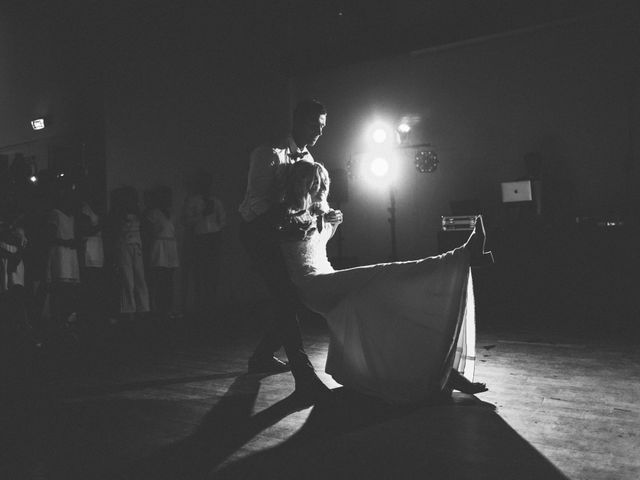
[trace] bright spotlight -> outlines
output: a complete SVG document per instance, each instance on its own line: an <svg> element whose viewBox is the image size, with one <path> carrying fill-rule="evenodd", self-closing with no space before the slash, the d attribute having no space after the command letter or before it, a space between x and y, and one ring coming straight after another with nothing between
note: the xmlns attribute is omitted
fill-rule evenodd
<svg viewBox="0 0 640 480"><path fill-rule="evenodd" d="M377 127L373 130L372 134L372 138L374 142L379 144L384 143L387 139L387 133L385 129L381 127Z"/></svg>
<svg viewBox="0 0 640 480"><path fill-rule="evenodd" d="M405 145L408 141L411 128L410 124L403 120L397 127L397 138L400 145Z"/></svg>
<svg viewBox="0 0 640 480"><path fill-rule="evenodd" d="M37 184L37 176L33 175L29 177L29 179L31 183L35 184L36 182Z"/></svg>
<svg viewBox="0 0 640 480"><path fill-rule="evenodd" d="M399 174L397 158L393 152L365 152L352 155L347 165L347 172L351 180L374 192L385 191L386 188L396 184L401 179Z"/></svg>
<svg viewBox="0 0 640 480"><path fill-rule="evenodd" d="M409 124L407 123L401 123L398 127L397 129L399 133L404 134L406 134L410 132L411 128Z"/></svg>
<svg viewBox="0 0 640 480"><path fill-rule="evenodd" d="M379 178L385 177L389 173L390 167L389 162L384 158L380 157L376 157L371 163L370 167L371 173L375 176Z"/></svg>

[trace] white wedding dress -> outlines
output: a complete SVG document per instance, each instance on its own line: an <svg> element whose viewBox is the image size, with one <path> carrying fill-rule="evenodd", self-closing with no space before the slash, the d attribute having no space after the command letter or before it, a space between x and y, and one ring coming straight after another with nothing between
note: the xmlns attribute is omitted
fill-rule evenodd
<svg viewBox="0 0 640 480"><path fill-rule="evenodd" d="M444 390L452 367L473 381L475 357L475 319L473 289L469 265L469 252L462 247L442 255L414 261L386 263L335 271L327 259L326 246L333 233L333 227L325 222L320 232L316 230L306 240L282 242L282 250L292 279L298 288L303 302L311 309L326 318L330 333L330 343L325 370L339 383L349 388L394 403L410 403L428 400Z"/></svg>

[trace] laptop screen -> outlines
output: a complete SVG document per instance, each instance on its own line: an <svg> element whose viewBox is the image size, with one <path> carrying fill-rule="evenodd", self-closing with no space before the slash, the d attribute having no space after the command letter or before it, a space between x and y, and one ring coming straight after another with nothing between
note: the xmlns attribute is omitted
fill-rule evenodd
<svg viewBox="0 0 640 480"><path fill-rule="evenodd" d="M506 182L501 183L502 195L502 203L519 202L532 201L532 190L531 181L527 180L526 181Z"/></svg>

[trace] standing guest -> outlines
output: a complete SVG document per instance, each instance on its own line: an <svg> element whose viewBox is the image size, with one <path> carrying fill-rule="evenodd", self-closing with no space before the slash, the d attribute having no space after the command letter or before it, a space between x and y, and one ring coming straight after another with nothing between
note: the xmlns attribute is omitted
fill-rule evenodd
<svg viewBox="0 0 640 480"><path fill-rule="evenodd" d="M44 221L52 205L50 200L41 213L40 223L37 229L29 229L37 189L31 180L32 172L32 167L21 154L16 154L9 170L0 175L0 221L4 220L9 230L5 230L5 254L13 250L16 254L10 255L12 259L6 258L5 272L0 279L0 289L4 287L13 291L13 295L19 297L21 306L30 309L32 314L39 311L30 306L36 302L31 301L31 295L28 288L34 283L35 271L29 261L29 253L33 247L34 241L40 241L42 248L41 262L39 270L40 278L44 278L44 266L46 262L47 248L43 237ZM43 298L46 296L43 287Z"/></svg>
<svg viewBox="0 0 640 480"><path fill-rule="evenodd" d="M91 317L94 322L102 315L106 313L107 307L104 294L105 283L104 276L104 243L102 233L103 223L100 217L91 206L88 201L82 201L77 217L77 231L81 240L79 253L80 267L83 295L83 313Z"/></svg>
<svg viewBox="0 0 640 480"><path fill-rule="evenodd" d="M190 186L190 192L185 200L182 216L182 222L185 227L185 251L186 275L193 276L195 284L195 303L199 322L211 321L215 311L215 300L220 272L221 258L221 239L222 231L226 225L226 214L223 204L212 192L213 177L209 172L200 170L196 174ZM185 295L189 290L185 288Z"/></svg>
<svg viewBox="0 0 640 480"><path fill-rule="evenodd" d="M0 218L0 331L4 341L14 337L6 334L20 330L31 333L31 325L28 318L27 305L27 298L25 288L25 272L23 256L27 241L24 229L22 225L23 218L21 216L9 222L4 222L2 217L6 218L3 214ZM0 347L8 346L0 343Z"/></svg>
<svg viewBox="0 0 640 480"><path fill-rule="evenodd" d="M7 380L16 380L21 383L28 373L33 342L33 330L29 321L27 310L27 298L25 289L24 265L22 257L27 242L24 230L21 225L22 217L11 219L1 211L0 216L0 377L6 387Z"/></svg>
<svg viewBox="0 0 640 480"><path fill-rule="evenodd" d="M79 244L75 236L75 185L63 176L59 176L54 185L54 207L48 214L46 225L46 237L48 245L48 255L45 276L48 287L50 312L54 327L58 327L71 322L75 319L74 314L77 313L78 293L80 278L78 255L77 251Z"/></svg>
<svg viewBox="0 0 640 480"><path fill-rule="evenodd" d="M162 320L166 320L173 315L174 281L174 274L179 265L175 227L171 217L172 199L172 189L166 185L152 191L149 197L149 204L144 216L148 241L148 260L149 284L151 296L151 303L154 311L159 314Z"/></svg>
<svg viewBox="0 0 640 480"><path fill-rule="evenodd" d="M23 260L27 239L25 227L25 218L33 196L34 188L29 179L31 175L31 169L22 154L16 153L9 171L9 176L0 178L0 257L5 263L4 268L0 268L0 291L6 291L14 286L20 286L24 291L25 281L25 268Z"/></svg>
<svg viewBox="0 0 640 480"><path fill-rule="evenodd" d="M44 327L46 304L48 296L48 289L46 279L46 273L49 248L46 237L43 233L46 229L48 216L53 200L56 177L52 171L44 169L38 172L34 191L25 216L25 225L26 235L29 241L24 253L24 258L27 287L27 296L30 300L28 307L30 321L37 330Z"/></svg>
<svg viewBox="0 0 640 480"><path fill-rule="evenodd" d="M119 314L131 321L136 313L144 313L150 311L148 290L145 277L142 250L142 244L140 228L140 215L138 201L138 192L132 187L126 186L115 190L112 194L112 207L110 213L110 221L114 242L113 260L118 284L118 300Z"/></svg>
<svg viewBox="0 0 640 480"><path fill-rule="evenodd" d="M277 216L273 214L278 203L279 182L278 172L282 170L282 166L300 161L314 162L307 148L315 145L321 135L326 123L326 111L323 105L314 100L299 102L294 111L291 134L275 145L258 147L251 153L247 188L244 200L239 208L242 219L240 227L240 239L255 269L265 282L276 303L278 310L276 317L257 347L249 361L249 373L272 373L286 371L290 368L295 380L295 395L300 403L309 404L327 397L330 391L317 376L304 348L298 321L298 313L303 308L295 288L290 278L281 252L275 223ZM283 362L273 355L283 346L290 364Z"/></svg>
<svg viewBox="0 0 640 480"><path fill-rule="evenodd" d="M24 288L25 284L25 272L23 258L24 252L27 242L25 231L22 225L22 218L20 217L11 222L4 222L0 218L0 293L5 293L17 286Z"/></svg>

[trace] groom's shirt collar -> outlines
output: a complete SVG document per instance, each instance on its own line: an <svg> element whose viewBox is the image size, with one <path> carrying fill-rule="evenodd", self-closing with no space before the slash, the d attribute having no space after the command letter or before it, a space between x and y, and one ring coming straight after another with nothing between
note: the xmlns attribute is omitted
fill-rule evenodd
<svg viewBox="0 0 640 480"><path fill-rule="evenodd" d="M307 161L314 161L310 153L306 147L300 149L291 135L289 135L285 140L286 149L286 153L294 155L297 154L303 154L303 159Z"/></svg>

